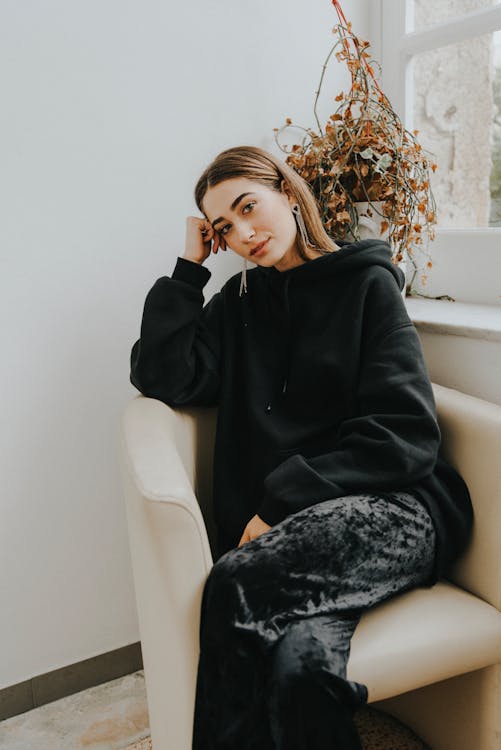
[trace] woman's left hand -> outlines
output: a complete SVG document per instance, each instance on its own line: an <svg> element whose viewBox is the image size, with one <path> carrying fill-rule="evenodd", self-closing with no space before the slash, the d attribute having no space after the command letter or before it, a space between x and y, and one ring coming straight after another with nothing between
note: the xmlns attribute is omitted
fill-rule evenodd
<svg viewBox="0 0 501 750"><path fill-rule="evenodd" d="M267 524L256 514L248 523L245 528L242 536L238 545L240 548L243 544L256 538L270 529L271 529L271 526Z"/></svg>

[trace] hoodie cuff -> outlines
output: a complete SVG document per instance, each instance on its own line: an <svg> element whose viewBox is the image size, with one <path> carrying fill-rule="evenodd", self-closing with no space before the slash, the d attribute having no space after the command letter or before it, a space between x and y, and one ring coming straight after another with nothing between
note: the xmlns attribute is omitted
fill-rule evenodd
<svg viewBox="0 0 501 750"><path fill-rule="evenodd" d="M182 281L202 290L205 285L211 276L210 270L201 264L186 259L182 257L178 257L171 279Z"/></svg>
<svg viewBox="0 0 501 750"><path fill-rule="evenodd" d="M265 493L262 501L256 512L257 515L266 523L271 526L274 526L287 517L288 513L286 509L284 509L280 501L273 497L269 493Z"/></svg>

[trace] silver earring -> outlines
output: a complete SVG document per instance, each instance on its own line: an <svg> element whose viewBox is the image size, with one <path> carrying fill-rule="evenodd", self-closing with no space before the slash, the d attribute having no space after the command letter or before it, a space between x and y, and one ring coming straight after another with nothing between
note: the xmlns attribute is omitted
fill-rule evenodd
<svg viewBox="0 0 501 750"><path fill-rule="evenodd" d="M305 223L301 211L299 204L294 204L292 207L292 211L295 217L302 240L306 248L307 246L316 247L310 240L308 236Z"/></svg>
<svg viewBox="0 0 501 750"><path fill-rule="evenodd" d="M241 297L244 290L246 294L247 292L247 281L246 277L247 265L245 257L243 260L243 268L241 274L241 279L239 295Z"/></svg>

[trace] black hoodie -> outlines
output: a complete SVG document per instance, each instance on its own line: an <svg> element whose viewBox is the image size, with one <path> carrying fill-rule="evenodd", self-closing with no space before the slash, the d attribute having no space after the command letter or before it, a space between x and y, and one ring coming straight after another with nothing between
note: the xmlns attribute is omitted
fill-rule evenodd
<svg viewBox="0 0 501 750"><path fill-rule="evenodd" d="M439 454L441 438L434 397L419 338L401 296L406 276L391 260L390 245L378 239L351 243L336 240L340 249L282 272L273 267L257 266L247 272L247 292L239 296L240 274L233 275L204 307L203 289L212 273L204 266L179 257L171 277L159 277L146 297L139 340L134 344L131 355L131 383L144 394L176 407L187 405L218 406L213 482L213 492L219 555L237 545L249 520L256 514L273 526L288 515L325 500L355 493L385 493L391 501L392 490L408 491L423 503L432 516L437 534L436 564L429 586L442 577L469 542L473 519L471 499L463 478Z"/></svg>

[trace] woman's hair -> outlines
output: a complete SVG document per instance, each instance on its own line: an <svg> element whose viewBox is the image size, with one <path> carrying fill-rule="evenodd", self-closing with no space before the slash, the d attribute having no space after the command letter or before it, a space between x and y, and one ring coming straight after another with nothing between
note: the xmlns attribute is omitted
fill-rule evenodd
<svg viewBox="0 0 501 750"><path fill-rule="evenodd" d="M308 183L288 165L270 153L253 146L238 146L222 151L206 168L197 182L194 193L197 206L201 212L205 214L201 204L208 189L228 179L243 177L260 183L274 190L281 191L281 184L284 179L292 195L299 205L310 241L321 251L330 252L339 249L326 232L322 223L315 197ZM305 261L310 259L300 233L298 231L297 240L299 255Z"/></svg>

